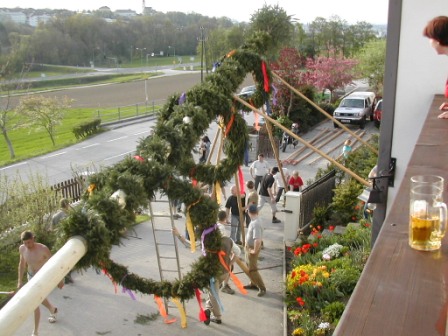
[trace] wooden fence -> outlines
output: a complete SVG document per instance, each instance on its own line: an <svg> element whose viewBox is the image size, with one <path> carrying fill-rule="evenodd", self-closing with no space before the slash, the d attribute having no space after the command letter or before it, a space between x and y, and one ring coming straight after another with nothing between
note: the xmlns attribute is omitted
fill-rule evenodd
<svg viewBox="0 0 448 336"><path fill-rule="evenodd" d="M71 179L58 183L52 186L51 189L55 191L56 199L65 198L69 199L71 203L72 202L78 202L85 191L85 187L83 182L78 179L72 178Z"/></svg>

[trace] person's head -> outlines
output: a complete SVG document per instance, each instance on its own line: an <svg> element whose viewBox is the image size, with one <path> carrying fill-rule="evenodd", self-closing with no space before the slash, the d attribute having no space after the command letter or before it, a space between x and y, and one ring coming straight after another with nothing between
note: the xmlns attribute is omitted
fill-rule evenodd
<svg viewBox="0 0 448 336"><path fill-rule="evenodd" d="M349 146L351 145L351 141L352 140L348 139L344 142L344 145Z"/></svg>
<svg viewBox="0 0 448 336"><path fill-rule="evenodd" d="M275 175L279 172L279 168L277 167L273 167L271 170L271 174L274 175Z"/></svg>
<svg viewBox="0 0 448 336"><path fill-rule="evenodd" d="M248 209L248 213L251 218L254 217L256 217L258 214L258 209L257 205L253 204L251 205L250 205Z"/></svg>
<svg viewBox="0 0 448 336"><path fill-rule="evenodd" d="M258 155L258 160L262 162L264 159L264 155L265 154L261 153L259 154Z"/></svg>
<svg viewBox="0 0 448 336"><path fill-rule="evenodd" d="M428 23L425 27L422 34L430 40L430 44L436 51L439 55L444 54L448 55L448 16L439 16L434 18L430 21Z"/></svg>
<svg viewBox="0 0 448 336"><path fill-rule="evenodd" d="M210 141L207 135L205 135L202 139L203 142L210 142Z"/></svg>
<svg viewBox="0 0 448 336"><path fill-rule="evenodd" d="M65 209L69 208L70 204L68 200L69 199L63 198L62 198L59 203L61 209Z"/></svg>
<svg viewBox="0 0 448 336"><path fill-rule="evenodd" d="M255 183L254 185L254 181L250 180L246 182L246 187L249 189L254 189Z"/></svg>
<svg viewBox="0 0 448 336"><path fill-rule="evenodd" d="M230 189L230 191L232 195L236 195L237 194L237 190L235 185L232 185Z"/></svg>
<svg viewBox="0 0 448 336"><path fill-rule="evenodd" d="M218 221L221 222L225 222L227 219L227 215L226 211L222 210L221 209L218 213Z"/></svg>
<svg viewBox="0 0 448 336"><path fill-rule="evenodd" d="M294 170L292 174L293 177L298 177L299 176L299 172L296 170Z"/></svg>
<svg viewBox="0 0 448 336"><path fill-rule="evenodd" d="M21 235L21 240L24 245L28 248L32 248L34 245L34 234L30 231L23 231Z"/></svg>

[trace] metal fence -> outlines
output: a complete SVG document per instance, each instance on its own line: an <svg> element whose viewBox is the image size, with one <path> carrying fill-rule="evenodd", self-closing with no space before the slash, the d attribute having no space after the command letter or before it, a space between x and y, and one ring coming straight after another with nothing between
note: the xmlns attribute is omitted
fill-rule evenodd
<svg viewBox="0 0 448 336"><path fill-rule="evenodd" d="M154 100L141 103L110 108L101 109L97 109L95 117L101 119L102 123L117 121L137 117L150 115L154 114L159 111L166 101L167 100Z"/></svg>
<svg viewBox="0 0 448 336"><path fill-rule="evenodd" d="M320 206L326 206L331 203L334 195L335 184L336 180L336 172L337 171L333 170L315 182L304 189L303 189L302 193L300 209L300 219L299 223L302 223L302 229L309 224L313 217L313 212L315 207Z"/></svg>

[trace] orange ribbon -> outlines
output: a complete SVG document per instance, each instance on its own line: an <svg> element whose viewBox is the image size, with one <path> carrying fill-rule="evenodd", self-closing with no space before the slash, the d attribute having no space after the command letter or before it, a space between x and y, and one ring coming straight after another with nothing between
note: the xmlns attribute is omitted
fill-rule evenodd
<svg viewBox="0 0 448 336"><path fill-rule="evenodd" d="M229 273L235 285L240 291L241 293L245 295L247 294L247 290L246 290L241 282L238 277L234 274L232 272L229 267L226 263L224 259L224 256L227 254L222 250L218 252L218 256L220 261L222 265Z"/></svg>
<svg viewBox="0 0 448 336"><path fill-rule="evenodd" d="M225 134L225 136L227 136L233 124L235 116L233 113L232 115L229 122L226 127Z"/></svg>
<svg viewBox="0 0 448 336"><path fill-rule="evenodd" d="M158 306L160 314L163 318L164 319L164 323L169 324L176 322L176 318L171 319L168 319L168 315L165 308L163 301L161 298L155 295L154 294L154 299Z"/></svg>

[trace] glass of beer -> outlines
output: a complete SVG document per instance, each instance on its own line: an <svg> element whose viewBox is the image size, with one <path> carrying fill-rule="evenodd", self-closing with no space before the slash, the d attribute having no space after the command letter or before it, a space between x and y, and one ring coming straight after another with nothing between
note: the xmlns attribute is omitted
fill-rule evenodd
<svg viewBox="0 0 448 336"><path fill-rule="evenodd" d="M411 178L410 210L409 233L409 245L415 249L425 251L433 251L438 250L441 246L441 241L445 234L447 218L447 209L446 204L442 202L443 188L443 181L438 180L433 183L423 183L415 182Z"/></svg>
<svg viewBox="0 0 448 336"><path fill-rule="evenodd" d="M439 201L443 201L444 179L443 177L435 175L417 175L411 177L411 189L417 186L422 185L432 185L439 189L438 191Z"/></svg>

